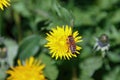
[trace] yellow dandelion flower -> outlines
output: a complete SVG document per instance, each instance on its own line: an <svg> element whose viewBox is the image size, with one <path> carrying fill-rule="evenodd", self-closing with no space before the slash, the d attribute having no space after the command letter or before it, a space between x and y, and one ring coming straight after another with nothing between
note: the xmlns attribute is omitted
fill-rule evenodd
<svg viewBox="0 0 120 80"><path fill-rule="evenodd" d="M17 66L13 68L12 66L11 70L8 70L7 73L11 75L6 79L9 80L46 80L43 74L43 71L42 71L45 66L46 65L41 64L41 62L36 60L32 57L29 58L29 59L25 61L25 65L22 64L20 60L18 60L18 66Z"/></svg>
<svg viewBox="0 0 120 80"><path fill-rule="evenodd" d="M10 5L10 3L9 5L10 0L0 0L0 9L3 10L5 9L3 8L4 6L7 7Z"/></svg>
<svg viewBox="0 0 120 80"><path fill-rule="evenodd" d="M81 40L82 36L78 36L79 32L78 34L78 31L75 31L73 34L72 29L70 26L66 25L67 26L59 27L58 25L56 29L53 28L51 32L50 30L50 33L47 33L47 38L45 39L49 42L44 46L47 47L50 49L50 52L53 58L54 56L57 60L58 58L62 59L65 58L63 59L68 59L68 60L73 57L77 57L77 53L78 54L80 53L78 52L81 48L81 47L76 45L76 43L83 41Z"/></svg>

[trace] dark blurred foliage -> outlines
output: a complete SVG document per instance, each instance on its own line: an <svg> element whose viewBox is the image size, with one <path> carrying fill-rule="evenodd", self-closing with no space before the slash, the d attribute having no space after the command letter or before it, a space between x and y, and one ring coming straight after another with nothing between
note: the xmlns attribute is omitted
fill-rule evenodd
<svg viewBox="0 0 120 80"><path fill-rule="evenodd" d="M16 65L17 58L18 59L24 60L27 58L31 56L35 56L36 58L40 58L42 61L46 66L44 73L47 79L50 80L120 80L120 49L119 51L120 43L120 0L28 0L30 1L24 0L11 0L11 6L7 8L6 7L4 11L0 11L0 37L4 37L4 43L7 47L8 53L8 62L10 66ZM66 61L68 60L56 60L51 58L49 54L49 50L43 46L46 42L45 37L46 39L46 33L57 26L67 25L71 25L71 20L74 20L74 24L73 31L74 31L78 30L80 34L83 38L83 42L79 43L78 45L82 46L83 49L79 52L82 53L76 58ZM102 52L93 50L93 48L96 42L96 38L101 37L99 36L103 34L106 34L109 38L110 50L106 53L105 57L102 57ZM4 80L6 76L7 75L3 72L7 69L1 68L0 71L0 80Z"/></svg>

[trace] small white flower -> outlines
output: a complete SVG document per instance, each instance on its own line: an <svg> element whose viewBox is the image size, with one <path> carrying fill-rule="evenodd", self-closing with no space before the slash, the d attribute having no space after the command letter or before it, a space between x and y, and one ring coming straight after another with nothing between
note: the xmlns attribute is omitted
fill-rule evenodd
<svg viewBox="0 0 120 80"><path fill-rule="evenodd" d="M5 44L4 43L4 38L2 37L0 37L0 62L1 66L0 67L2 68L7 65L4 64L7 62L7 48Z"/></svg>
<svg viewBox="0 0 120 80"><path fill-rule="evenodd" d="M108 36L106 34L102 34L99 38L96 38L96 42L94 46L94 50L99 51L99 49L102 53L102 57L104 57L105 56L107 51L108 51L110 46Z"/></svg>

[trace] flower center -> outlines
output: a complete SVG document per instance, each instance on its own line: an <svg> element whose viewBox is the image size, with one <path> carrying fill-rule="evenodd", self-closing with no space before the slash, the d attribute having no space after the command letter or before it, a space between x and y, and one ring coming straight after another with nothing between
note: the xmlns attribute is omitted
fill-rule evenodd
<svg viewBox="0 0 120 80"><path fill-rule="evenodd" d="M65 41L60 41L60 45L63 46L65 45Z"/></svg>

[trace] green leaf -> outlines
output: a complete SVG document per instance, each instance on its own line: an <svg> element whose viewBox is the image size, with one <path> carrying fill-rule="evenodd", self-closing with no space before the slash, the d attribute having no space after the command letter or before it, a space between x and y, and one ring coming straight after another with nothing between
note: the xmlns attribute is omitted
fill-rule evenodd
<svg viewBox="0 0 120 80"><path fill-rule="evenodd" d="M81 70L82 74L83 75L90 76L94 75L92 74L101 67L103 62L102 63L102 58L100 57L91 57L86 59L78 66L80 67L82 71Z"/></svg>
<svg viewBox="0 0 120 80"><path fill-rule="evenodd" d="M19 56L19 58L22 60L26 60L24 59L31 57L29 56L34 56L37 52L39 50L39 46L40 36L38 35L32 35L24 39L23 40L20 44L19 51L18 50Z"/></svg>
<svg viewBox="0 0 120 80"><path fill-rule="evenodd" d="M120 58L119 54L114 53L110 52L106 55L108 55L108 57L110 60L111 61L115 63L116 62L120 62Z"/></svg>
<svg viewBox="0 0 120 80"><path fill-rule="evenodd" d="M93 12L95 11L91 10L85 12L81 10L78 9L80 8L75 8L73 12L75 12L72 14L74 14L76 22L74 22L78 25L96 25L97 21L96 23L96 17L94 18L92 17L97 15L94 13Z"/></svg>
<svg viewBox="0 0 120 80"><path fill-rule="evenodd" d="M6 74L7 73L5 73L7 69L3 68L0 68L0 80L5 80Z"/></svg>
<svg viewBox="0 0 120 80"><path fill-rule="evenodd" d="M110 18L109 21L110 19L112 23L119 23L120 22L120 18L119 13L120 15L120 10L118 10L120 9L116 10Z"/></svg>
<svg viewBox="0 0 120 80"><path fill-rule="evenodd" d="M118 33L120 33L119 29L117 29L115 25L110 24L105 27L109 27L109 29L107 33L108 33L108 37L109 35L111 42L110 40L111 43L110 44L112 47L117 45L120 44L120 36L119 38L120 34Z"/></svg>
<svg viewBox="0 0 120 80"><path fill-rule="evenodd" d="M18 50L18 45L14 40L10 39L5 39L5 41L4 42L7 48L8 55L8 59L7 57L8 61L7 59L9 65L12 66L13 66L15 57L16 57Z"/></svg>
<svg viewBox="0 0 120 80"><path fill-rule="evenodd" d="M51 57L43 53L40 55L40 57L42 61L46 66L45 67L45 72L44 70L45 74L45 75L48 79L49 80L56 80L56 79L58 75L58 70L55 64L55 61L51 59Z"/></svg>
<svg viewBox="0 0 120 80"><path fill-rule="evenodd" d="M116 67L106 75L103 77L103 80L120 80L120 66L118 66Z"/></svg>
<svg viewBox="0 0 120 80"><path fill-rule="evenodd" d="M31 14L28 9L27 7L29 6L25 6L27 5L23 2L19 2L15 4L13 4L13 9L17 12L21 14L23 15L21 16L28 17L31 15Z"/></svg>
<svg viewBox="0 0 120 80"><path fill-rule="evenodd" d="M80 76L80 80L94 80L94 79L88 76L82 75Z"/></svg>
<svg viewBox="0 0 120 80"><path fill-rule="evenodd" d="M107 9L111 7L119 1L120 0L97 0L97 3L99 7L103 9Z"/></svg>

